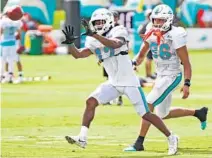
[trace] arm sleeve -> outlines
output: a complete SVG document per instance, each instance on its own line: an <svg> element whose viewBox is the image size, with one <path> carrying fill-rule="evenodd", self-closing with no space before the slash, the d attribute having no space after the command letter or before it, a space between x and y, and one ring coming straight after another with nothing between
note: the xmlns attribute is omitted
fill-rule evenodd
<svg viewBox="0 0 212 158"><path fill-rule="evenodd" d="M173 45L174 49L177 49L182 47L186 45L187 41L186 40L187 34L184 28L180 28L180 30L173 38Z"/></svg>

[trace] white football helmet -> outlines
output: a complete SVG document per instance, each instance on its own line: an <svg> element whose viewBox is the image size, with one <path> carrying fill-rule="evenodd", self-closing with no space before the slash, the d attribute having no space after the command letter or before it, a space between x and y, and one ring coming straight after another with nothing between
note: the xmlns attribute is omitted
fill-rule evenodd
<svg viewBox="0 0 212 158"><path fill-rule="evenodd" d="M153 10L150 18L154 28L158 28L162 31L168 31L170 28L173 22L173 19L174 17L172 9L167 5L163 4L156 6ZM162 19L166 20L164 24L162 26L155 24L154 23L154 19Z"/></svg>
<svg viewBox="0 0 212 158"><path fill-rule="evenodd" d="M90 22L90 25L94 28L97 33L101 35L108 31L112 27L114 27L114 18L113 14L109 10L104 8L100 8L100 9L95 10L92 15L89 24ZM103 23L99 25L95 25L95 21L99 20L98 21L100 20L104 22Z"/></svg>

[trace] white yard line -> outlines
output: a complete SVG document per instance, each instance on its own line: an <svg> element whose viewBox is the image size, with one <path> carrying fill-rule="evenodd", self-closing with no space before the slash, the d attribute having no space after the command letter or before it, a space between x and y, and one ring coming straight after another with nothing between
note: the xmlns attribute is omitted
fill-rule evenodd
<svg viewBox="0 0 212 158"><path fill-rule="evenodd" d="M17 141L32 140L43 140L41 141L46 140L43 142L47 141L46 142L52 141L54 142L56 141L65 140L64 136L32 136L34 137L26 136L5 136L1 137L1 140L6 141ZM89 136L89 140L103 140L107 138L104 136ZM166 141L165 139L160 139L161 138L157 139L146 139L146 141L153 142L165 142L163 141L167 142ZM109 141L111 140L115 140L113 141L116 142L119 140L116 141L116 139L109 139Z"/></svg>

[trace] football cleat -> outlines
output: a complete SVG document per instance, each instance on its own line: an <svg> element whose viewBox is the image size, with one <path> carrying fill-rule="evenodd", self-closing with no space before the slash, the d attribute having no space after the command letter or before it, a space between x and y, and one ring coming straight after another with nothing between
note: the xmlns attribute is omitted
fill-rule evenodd
<svg viewBox="0 0 212 158"><path fill-rule="evenodd" d="M201 124L201 129L204 130L207 126L207 118L208 108L206 107L204 107L198 110L196 110L196 117L200 120Z"/></svg>
<svg viewBox="0 0 212 158"><path fill-rule="evenodd" d="M175 155L177 153L178 149L178 138L179 140L178 136L177 136L173 134L171 134L168 138L168 149L169 147L168 151L168 155Z"/></svg>
<svg viewBox="0 0 212 158"><path fill-rule="evenodd" d="M18 79L16 81L15 79L13 83L15 84L18 84L23 82L23 77L18 77Z"/></svg>
<svg viewBox="0 0 212 158"><path fill-rule="evenodd" d="M68 142L68 143L72 144L76 144L78 146L82 148L85 148L87 144L87 141L82 139L78 136L65 136L65 138Z"/></svg>
<svg viewBox="0 0 212 158"><path fill-rule="evenodd" d="M133 146L130 146L124 149L123 151L128 152L133 152L140 151L144 151L144 147L145 146L141 145L138 147L135 146L135 145L131 145Z"/></svg>

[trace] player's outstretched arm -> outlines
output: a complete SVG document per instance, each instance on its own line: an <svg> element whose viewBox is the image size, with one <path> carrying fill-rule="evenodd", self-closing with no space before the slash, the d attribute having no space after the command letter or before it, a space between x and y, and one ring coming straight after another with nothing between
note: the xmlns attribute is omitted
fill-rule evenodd
<svg viewBox="0 0 212 158"><path fill-rule="evenodd" d="M141 64L145 57L147 52L148 52L149 48L149 43L144 41L145 42L141 45L140 50L136 57L135 57L133 61L134 61L135 64L133 64L137 66Z"/></svg>
<svg viewBox="0 0 212 158"><path fill-rule="evenodd" d="M192 70L188 54L187 48L188 47L185 46L181 47L177 49L176 50L179 57L183 65L184 69L184 85L182 89L181 90L183 93L183 97L181 98L186 99L189 95L189 90L190 82L192 75Z"/></svg>
<svg viewBox="0 0 212 158"><path fill-rule="evenodd" d="M63 44L67 44L68 46L69 54L70 54L76 59L81 58L85 58L91 55L92 53L89 48L78 49L75 47L74 42L78 37L79 39L79 37L74 35L74 28L70 26L66 26L64 30L61 31L64 33L66 39L64 39L66 40L61 43Z"/></svg>
<svg viewBox="0 0 212 158"><path fill-rule="evenodd" d="M102 44L106 46L114 49L119 48L126 43L125 39L121 37L113 38L114 39L104 37L100 35L96 34L95 34L91 37L93 37L102 43Z"/></svg>
<svg viewBox="0 0 212 158"><path fill-rule="evenodd" d="M77 49L74 44L72 45L71 45L68 47L69 53L70 54L76 59L81 58L85 58L93 54L92 53L90 50L90 49L87 48Z"/></svg>

